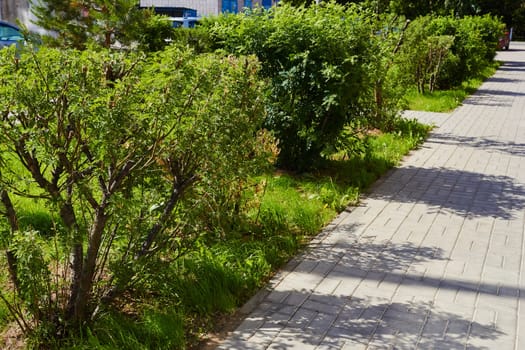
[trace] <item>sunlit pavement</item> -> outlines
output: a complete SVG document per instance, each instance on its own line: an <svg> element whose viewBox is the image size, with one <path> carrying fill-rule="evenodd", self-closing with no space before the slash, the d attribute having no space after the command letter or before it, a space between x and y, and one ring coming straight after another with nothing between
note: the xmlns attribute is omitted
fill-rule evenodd
<svg viewBox="0 0 525 350"><path fill-rule="evenodd" d="M350 208L338 216L311 244L311 249L291 262L258 294L242 310L247 314L244 322L220 345L219 349L486 349L525 349L524 261L525 173L525 43L512 42L509 51L498 53L498 59L504 62L498 72L451 114L407 112L406 116L437 125L421 148L411 153L402 164L379 181L358 207Z"/></svg>

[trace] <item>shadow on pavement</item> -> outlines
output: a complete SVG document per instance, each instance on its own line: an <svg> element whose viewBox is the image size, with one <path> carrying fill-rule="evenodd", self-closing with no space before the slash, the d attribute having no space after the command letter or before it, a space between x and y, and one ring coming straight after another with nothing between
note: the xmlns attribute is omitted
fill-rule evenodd
<svg viewBox="0 0 525 350"><path fill-rule="evenodd" d="M353 277L365 276L371 272L378 272L383 273L376 276L376 279L380 280L388 274L397 272L403 274L412 266L430 260L447 260L443 255L443 250L436 247L430 247L418 246L409 242L405 242L401 244L394 244L390 242L374 242L365 237L353 242L337 242L333 244L326 244L320 243L313 249L303 261L310 261L312 266L317 264L338 263L334 273L336 276L339 269L343 278L347 273L348 269L355 271ZM352 236L352 228L346 230L347 234ZM304 270L301 272L312 272L310 271Z"/></svg>
<svg viewBox="0 0 525 350"><path fill-rule="evenodd" d="M525 70L525 62L521 61L505 61L503 65L501 65L498 69L498 71L508 72L509 71L521 71Z"/></svg>
<svg viewBox="0 0 525 350"><path fill-rule="evenodd" d="M426 142L436 144L457 145L466 146L485 150L489 152L498 152L504 154L519 156L525 156L525 143L505 142L496 140L486 137L477 137L461 136L448 133L444 133L434 132Z"/></svg>
<svg viewBox="0 0 525 350"><path fill-rule="evenodd" d="M523 81L522 79L516 79L503 77L493 76L486 80L486 82L495 83L519 83Z"/></svg>
<svg viewBox="0 0 525 350"><path fill-rule="evenodd" d="M487 346L475 346L480 341L491 341L495 344L504 333L497 329L491 322L485 323L472 321L472 315L463 315L437 309L431 303L391 302L370 298L365 299L311 294L308 300L316 301L298 309L283 304L266 310L247 319L245 325L236 331L236 335L222 345L221 349L243 349L247 350L264 349L286 350L293 349L411 349L487 349ZM332 309L335 304L340 307L334 314L322 311ZM258 334L250 338L256 328Z"/></svg>
<svg viewBox="0 0 525 350"><path fill-rule="evenodd" d="M466 293L513 301L524 291L506 286L485 285L459 280L427 277L410 273L412 267L430 262L441 261L444 265L448 261L440 248L418 246L412 243L394 244L383 244L363 239L351 241L352 231L360 228L354 225L348 225L339 229L347 232L347 238L342 237L330 244L320 243L300 261L291 272L294 278L285 280L268 294L232 336L221 345L220 349L243 349L247 350L266 349L290 350L295 349L430 349L488 349L487 344L497 344L506 334L497 327L494 316L474 316L474 309L460 303L448 304L434 297L438 290ZM318 284L312 284L312 289L304 289L296 282L306 278L310 279L317 274Z"/></svg>
<svg viewBox="0 0 525 350"><path fill-rule="evenodd" d="M511 177L487 175L475 172L443 168L429 168L406 167L397 169L380 184L369 197L373 199L384 199L395 202L406 203L424 203L430 206L429 210L442 210L466 217L490 217L504 219L510 219L522 214L522 211L525 207L525 188Z"/></svg>
<svg viewBox="0 0 525 350"><path fill-rule="evenodd" d="M514 101L514 98L520 96L525 96L525 94L518 92L501 90L483 89L478 89L477 92L466 99L461 103L464 105L477 105L497 107L511 107Z"/></svg>

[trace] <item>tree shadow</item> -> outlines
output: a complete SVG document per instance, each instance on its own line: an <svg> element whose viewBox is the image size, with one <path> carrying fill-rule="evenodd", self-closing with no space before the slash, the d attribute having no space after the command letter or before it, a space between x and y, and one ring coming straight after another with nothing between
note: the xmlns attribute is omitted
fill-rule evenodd
<svg viewBox="0 0 525 350"><path fill-rule="evenodd" d="M372 238L355 236L353 240L348 239L357 229L357 225L338 225L336 230L341 233L342 240L337 240L337 234L333 232L327 240L336 238L334 242L330 243L325 240L312 246L307 255L302 258L302 264L308 264L322 270L327 270L329 266L322 267L323 264L337 264L337 269L331 273L338 275L340 270L345 276L349 268L363 275L375 272L406 273L410 267L431 260L445 260L442 249L435 247L418 246L410 242L395 244L389 241L377 242ZM308 273L315 271L315 269L310 270L304 269L299 265L295 270Z"/></svg>
<svg viewBox="0 0 525 350"><path fill-rule="evenodd" d="M347 346L360 344L379 348L396 349L431 349L437 347L451 349L465 349L470 342L469 349L486 349L486 347L471 345L484 340L495 340L504 333L490 324L485 324L478 322L473 322L471 318L435 308L432 303L399 303L377 302L373 300L351 300L346 306L342 313L343 317L339 317L336 321L333 328L328 332L326 342L330 341L334 344Z"/></svg>
<svg viewBox="0 0 525 350"><path fill-rule="evenodd" d="M443 251L435 247L421 247L410 243L398 244L380 244L365 240L354 241L344 239L328 244L322 241L311 251L305 254L291 270L288 279L280 279L275 288L265 294L256 307L232 335L218 349L313 349L317 347L332 349L340 349L344 346L354 349L375 348L402 349L409 348L430 349L439 344L445 349L471 349L488 349L484 344L497 342L505 333L496 326L493 319L485 318L482 322L462 310L444 309L432 302L432 298L397 300L377 294L369 295L365 292L357 293L351 288L330 287L330 282L348 280L371 285L378 285L377 289L386 288L378 282L405 285L415 297L423 290L440 290L460 291L473 294L486 294L503 298L515 297L524 291L518 290L514 294L500 294L500 286L481 286L474 282L450 279L428 278L409 274L410 268L429 261L444 260ZM309 289L300 288L302 284L293 282L299 280L302 275L304 279L319 278L321 282ZM349 229L348 235L358 228L354 225L336 228L342 232Z"/></svg>
<svg viewBox="0 0 525 350"><path fill-rule="evenodd" d="M493 76L485 80L486 83L519 83L523 81L523 79L518 79L503 77L497 76Z"/></svg>
<svg viewBox="0 0 525 350"><path fill-rule="evenodd" d="M511 72L521 72L525 70L525 62L521 61L504 61L503 66L502 64L499 68L498 66L498 71ZM517 51L521 51L519 50L514 50Z"/></svg>
<svg viewBox="0 0 525 350"><path fill-rule="evenodd" d="M525 143L505 142L492 139L485 137L476 137L462 136L449 133L444 133L434 132L427 140L428 143L452 145L458 145L481 149L491 152L495 152L518 156L525 156Z"/></svg>
<svg viewBox="0 0 525 350"><path fill-rule="evenodd" d="M515 97L525 96L525 93L516 92L512 91L501 90L485 89L478 89L476 93L465 99L461 104L468 105L480 105L484 106L505 107L511 107L513 103Z"/></svg>
<svg viewBox="0 0 525 350"><path fill-rule="evenodd" d="M263 307L253 314L237 329L232 337L223 342L219 349L242 349L246 350L271 349L279 350L324 348L329 349L369 349L373 348L390 349L432 349L438 347L444 349L490 349L484 343L495 343L506 334L490 322L486 323L474 321L469 316L439 309L430 302L392 302L370 298L350 298L339 295L303 294L306 302L300 308L285 304L263 304Z"/></svg>
<svg viewBox="0 0 525 350"><path fill-rule="evenodd" d="M462 170L442 168L429 168L403 167L395 170L385 177L368 197L375 199L384 199L404 203L426 203L435 211L440 210L467 217L489 217L505 219L515 218L525 207L525 188L509 176L497 176Z"/></svg>

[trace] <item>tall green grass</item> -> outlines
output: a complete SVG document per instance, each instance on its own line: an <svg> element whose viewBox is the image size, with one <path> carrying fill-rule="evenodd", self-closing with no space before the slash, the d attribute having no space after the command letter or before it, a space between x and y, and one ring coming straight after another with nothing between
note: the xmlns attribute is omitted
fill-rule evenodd
<svg viewBox="0 0 525 350"><path fill-rule="evenodd" d="M427 92L423 94L418 93L416 89L410 89L405 96L409 110L418 110L432 112L449 112L460 106L464 99L475 92L487 78L491 77L499 66L501 63L495 62L494 64L485 68L478 77L471 79L464 83L459 87L448 90L439 90L431 93Z"/></svg>
<svg viewBox="0 0 525 350"><path fill-rule="evenodd" d="M128 349L133 350L166 349L185 349L185 321L184 316L177 308L170 305L158 305L141 310L138 314L128 315L116 312L109 312L105 314L96 322L94 326L83 334L64 342L56 343L56 349L87 350L95 349L100 350Z"/></svg>

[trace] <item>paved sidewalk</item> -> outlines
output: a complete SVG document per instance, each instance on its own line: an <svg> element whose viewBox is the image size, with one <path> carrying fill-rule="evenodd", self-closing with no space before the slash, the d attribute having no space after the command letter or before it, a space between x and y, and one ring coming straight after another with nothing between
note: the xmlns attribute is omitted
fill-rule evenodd
<svg viewBox="0 0 525 350"><path fill-rule="evenodd" d="M402 165L384 177L358 207L343 212L316 239L308 252L295 259L271 281L270 285L243 308L251 312L235 332L218 347L223 350L238 349L301 349L525 349L524 229L525 195L525 43L512 42L510 51L499 53L499 59L506 62L484 86L452 114L412 113L407 114L438 126L424 145L405 159Z"/></svg>

